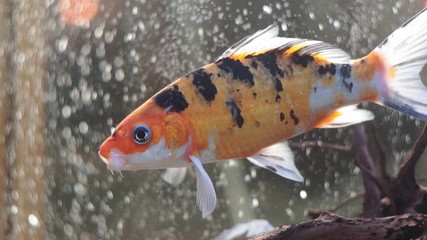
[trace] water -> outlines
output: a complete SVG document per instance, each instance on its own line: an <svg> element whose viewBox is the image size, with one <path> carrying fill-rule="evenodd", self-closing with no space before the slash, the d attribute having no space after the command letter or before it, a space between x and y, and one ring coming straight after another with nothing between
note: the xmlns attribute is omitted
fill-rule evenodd
<svg viewBox="0 0 427 240"><path fill-rule="evenodd" d="M319 149L305 150L295 149L296 163L306 180L303 184L291 182L252 165L244 160L207 165L206 168L215 185L219 199L217 207L212 216L203 221L195 203L196 193L195 173L191 172L180 186L171 186L161 180L162 171L123 172L123 176L111 174L97 155L99 145L122 118L169 82L204 64L211 62L230 45L243 37L272 23L278 23L284 36L318 39L333 43L351 53L352 57L361 57L372 49L405 20L422 8L424 1L328 1L206 1L202 0L156 1L141 0L137 1L100 1L96 13L89 11L78 21L66 23L57 2L49 1L33 7L42 11L20 10L19 5L0 0L0 9L9 9L13 17L9 25L8 14L0 14L0 21L13 29L5 40L0 38L0 70L1 94L7 101L2 101L2 125L5 131L2 143L7 149L7 166L3 177L8 180L5 186L6 210L2 227L10 229L2 233L12 238L28 230L35 238L64 239L209 239L235 224L257 218L266 219L274 225L297 222L306 219L305 208L331 208L339 200L363 191L360 171L353 165L353 153ZM394 160L388 165L390 172L395 172L420 130L422 123L399 113L376 106L366 105L375 112L380 126L380 133ZM351 128L333 130L315 130L292 141L318 140L351 146L353 139ZM353 215L360 210L360 200L338 212L344 215ZM32 48L19 45L19 34L30 42ZM34 29L32 19L44 22ZM27 205L22 205L22 199L29 199ZM27 206L37 206L35 213ZM4 59L12 61L2 66ZM95 16L89 23L85 18ZM27 126L40 127L27 130Z"/></svg>

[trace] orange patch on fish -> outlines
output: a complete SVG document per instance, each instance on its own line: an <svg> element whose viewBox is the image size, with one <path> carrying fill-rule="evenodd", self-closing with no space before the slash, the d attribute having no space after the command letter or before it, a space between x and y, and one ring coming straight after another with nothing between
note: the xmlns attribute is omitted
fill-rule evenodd
<svg viewBox="0 0 427 240"><path fill-rule="evenodd" d="M164 134L166 142L166 146L170 149L175 149L185 145L188 141L187 135L186 132L187 127L184 125L182 117L178 114L169 114L165 116L164 123Z"/></svg>
<svg viewBox="0 0 427 240"><path fill-rule="evenodd" d="M228 57L231 59L236 60L242 60L249 56L258 56L266 53L272 50L270 49L264 49L266 50L262 50L253 52L242 53L238 54L234 54Z"/></svg>
<svg viewBox="0 0 427 240"><path fill-rule="evenodd" d="M389 67L387 73L388 80L389 79L394 79L394 78L396 74L396 69L392 67Z"/></svg>
<svg viewBox="0 0 427 240"><path fill-rule="evenodd" d="M388 80L393 80L395 77L396 73L396 69L393 67L389 66L386 60L381 54L374 51L375 52L373 52L367 56L367 58L370 57L375 58L376 70L381 72L385 72L385 70L387 70L386 75Z"/></svg>
<svg viewBox="0 0 427 240"><path fill-rule="evenodd" d="M362 82L369 82L373 80L376 72L380 72L381 74L385 74L387 80L392 80L396 77L396 69L387 65L387 63L384 58L380 53L376 52L372 52L363 59L355 60L352 65L353 71L352 73L354 78Z"/></svg>
<svg viewBox="0 0 427 240"><path fill-rule="evenodd" d="M342 116L341 112L336 111L336 112L333 113L329 115L319 122L317 124L315 127L316 128L321 128L329 124L335 120L333 119L337 119L335 118Z"/></svg>
<svg viewBox="0 0 427 240"><path fill-rule="evenodd" d="M367 57L366 58L354 61L352 65L352 72L353 78L363 82L368 82L372 80L373 80L376 71L378 66L377 60L378 62L378 60L375 54L372 54Z"/></svg>
<svg viewBox="0 0 427 240"><path fill-rule="evenodd" d="M378 92L376 89L369 87L362 90L360 96L362 100L371 102L375 102L377 100Z"/></svg>
<svg viewBox="0 0 427 240"><path fill-rule="evenodd" d="M72 25L81 26L89 22L97 15L99 7L99 0L59 0L59 14L62 20L66 23Z"/></svg>
<svg viewBox="0 0 427 240"><path fill-rule="evenodd" d="M329 60L328 62L327 58L320 54L314 54L311 56L315 59L314 60L319 66L322 65L329 63Z"/></svg>
<svg viewBox="0 0 427 240"><path fill-rule="evenodd" d="M298 68L286 57L277 62L279 66L286 66L292 70L292 75L277 79L283 84L284 91L277 91L274 84L264 67L250 68L256 83L253 87L244 82L227 79L223 71L219 71L217 64L210 64L203 67L204 71L213 76L211 80L218 92L214 101L205 102L191 84L179 83L179 88L192 108L182 112L183 117L189 120L194 129L198 129L194 134L194 140L198 141L196 150L205 150L209 145L210 137L217 147L215 153L218 159L223 159L243 157L249 153L254 154L261 149L263 144L276 142L283 139L283 136L293 136L297 129L305 130L311 119L310 98L306 97L311 93L312 86L308 80L314 78L316 73L309 68ZM237 126L232 116L238 112L243 117L244 121L241 127ZM245 66L250 66L251 60L247 58L240 61ZM233 106L226 104L233 101ZM268 129L277 129L272 132Z"/></svg>
<svg viewBox="0 0 427 240"><path fill-rule="evenodd" d="M295 45L291 47L283 53L286 55L290 55L298 51L307 46L306 44L299 44Z"/></svg>
<svg viewBox="0 0 427 240"><path fill-rule="evenodd" d="M335 92L334 101L334 107L337 108L338 108L344 105L345 101L345 98L343 93L341 92L337 92L336 94Z"/></svg>
<svg viewBox="0 0 427 240"><path fill-rule="evenodd" d="M336 85L336 78L334 76L324 75L321 79L321 86L324 87L329 87L334 85L335 83Z"/></svg>

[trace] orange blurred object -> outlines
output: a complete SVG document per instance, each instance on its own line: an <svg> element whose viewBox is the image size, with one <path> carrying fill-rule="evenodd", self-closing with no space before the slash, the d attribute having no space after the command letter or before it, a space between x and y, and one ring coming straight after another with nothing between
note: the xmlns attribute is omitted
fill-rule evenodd
<svg viewBox="0 0 427 240"><path fill-rule="evenodd" d="M95 17L98 12L99 4L99 0L59 0L59 12L62 20L68 24L79 26L81 26L91 21Z"/></svg>

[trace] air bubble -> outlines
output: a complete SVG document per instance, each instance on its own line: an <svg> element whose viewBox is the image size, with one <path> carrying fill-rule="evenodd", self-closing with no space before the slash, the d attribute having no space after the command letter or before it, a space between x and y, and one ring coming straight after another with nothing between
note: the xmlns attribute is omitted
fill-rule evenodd
<svg viewBox="0 0 427 240"><path fill-rule="evenodd" d="M272 12L272 7L265 5L263 7L263 11L268 14L271 14Z"/></svg>
<svg viewBox="0 0 427 240"><path fill-rule="evenodd" d="M38 227L40 224L38 219L37 216L33 215L35 214L31 214L29 215L28 216L28 221L30 225L34 227Z"/></svg>
<svg viewBox="0 0 427 240"><path fill-rule="evenodd" d="M64 119L65 118L69 118L71 114L71 110L70 106L67 105L63 107L61 112Z"/></svg>
<svg viewBox="0 0 427 240"><path fill-rule="evenodd" d="M79 123L79 129L80 133L85 134L88 132L88 124L85 122L83 121Z"/></svg>

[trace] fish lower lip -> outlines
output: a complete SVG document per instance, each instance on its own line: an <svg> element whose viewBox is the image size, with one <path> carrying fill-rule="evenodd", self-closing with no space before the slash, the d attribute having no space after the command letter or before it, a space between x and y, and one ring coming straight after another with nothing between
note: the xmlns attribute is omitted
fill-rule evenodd
<svg viewBox="0 0 427 240"><path fill-rule="evenodd" d="M121 170L127 165L127 161L124 156L120 153L113 150L113 151L110 152L110 157L108 160L108 164L111 170L116 170L120 171Z"/></svg>
<svg viewBox="0 0 427 240"><path fill-rule="evenodd" d="M99 151L98 153L100 157L103 161L105 164L109 165L109 162L107 158L103 157L100 153Z"/></svg>

